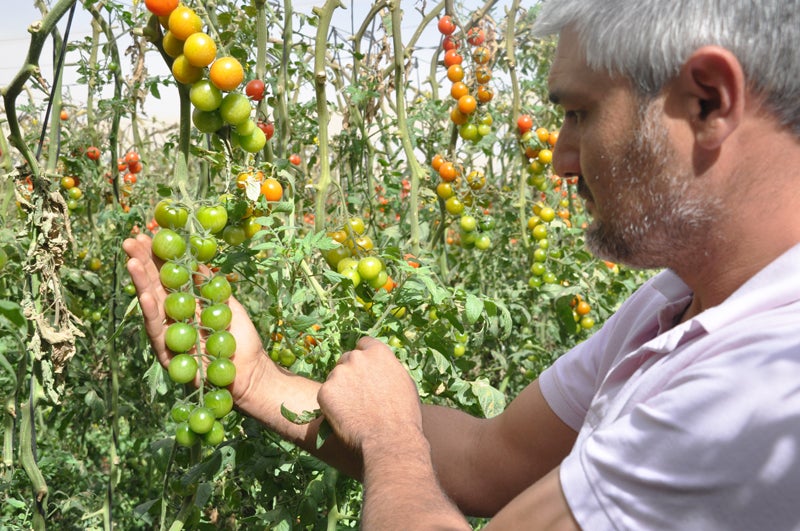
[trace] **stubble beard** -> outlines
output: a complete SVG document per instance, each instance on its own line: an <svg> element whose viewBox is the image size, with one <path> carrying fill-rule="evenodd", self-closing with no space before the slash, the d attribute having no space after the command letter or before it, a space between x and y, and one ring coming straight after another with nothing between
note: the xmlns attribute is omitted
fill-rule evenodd
<svg viewBox="0 0 800 531"><path fill-rule="evenodd" d="M614 204L604 205L603 219L595 219L586 230L586 243L590 251L598 257L637 268L690 267L691 263L702 262L712 224L719 205L699 189L672 148L657 105L649 103L640 110L641 119L629 142L623 148L624 155L617 164L613 164L603 178L595 177L598 181L602 180L617 191L611 198Z"/></svg>

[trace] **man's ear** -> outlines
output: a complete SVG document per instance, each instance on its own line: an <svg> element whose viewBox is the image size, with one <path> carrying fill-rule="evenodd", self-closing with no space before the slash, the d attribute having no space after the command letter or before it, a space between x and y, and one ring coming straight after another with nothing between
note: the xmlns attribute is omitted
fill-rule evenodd
<svg viewBox="0 0 800 531"><path fill-rule="evenodd" d="M697 143L702 147L709 150L716 150L722 143L741 123L745 107L745 83L742 68L737 58L726 49L716 46L705 46L695 51L685 62L677 80L677 85Z"/></svg>

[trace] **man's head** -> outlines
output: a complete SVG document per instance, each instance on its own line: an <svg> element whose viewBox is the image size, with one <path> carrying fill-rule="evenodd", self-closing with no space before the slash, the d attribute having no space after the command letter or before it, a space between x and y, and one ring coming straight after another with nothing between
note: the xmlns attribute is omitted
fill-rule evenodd
<svg viewBox="0 0 800 531"><path fill-rule="evenodd" d="M689 56L701 46L716 45L729 50L740 62L748 87L763 98L765 104L775 115L781 124L792 128L796 136L800 137L800 43L800 5L791 0L546 0L534 27L534 33L540 36L559 34L569 27L576 31L589 68L628 78L641 96L650 97L657 95L667 83L674 79Z"/></svg>

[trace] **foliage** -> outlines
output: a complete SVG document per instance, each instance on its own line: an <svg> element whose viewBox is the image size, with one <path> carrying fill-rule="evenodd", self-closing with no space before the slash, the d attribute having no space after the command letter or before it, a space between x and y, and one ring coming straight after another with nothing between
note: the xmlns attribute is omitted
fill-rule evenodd
<svg viewBox="0 0 800 531"><path fill-rule="evenodd" d="M194 390L174 385L152 356L125 270L121 242L131 235L159 230L152 217L156 204L166 196L193 208L224 201L231 226L253 223L244 243L226 238L211 265L230 281L261 333L271 358L298 373L322 381L341 355L366 333L387 341L411 373L425 402L452 405L479 416L492 416L562 353L589 335L601 323L648 275L592 258L583 248L584 213L573 182L556 177L542 153L553 145L517 129L518 116L533 116L534 127L555 133L559 117L546 102L545 78L554 43L533 41L529 32L536 10L513 3L506 13L492 2L446 9L459 22L458 37L475 24L485 30L494 99L480 105L473 118L491 116L491 128L469 141L450 119L451 100L436 23L446 4L401 3L421 17L420 31L406 37L397 7L378 1L349 41L327 26L338 2L328 2L308 15L293 11L291 2L191 2L220 51L242 63L246 79L263 79L267 97L253 104L252 120L275 125L275 136L253 154L243 149L239 126L227 125L210 135L191 127L189 92L169 75L153 75L153 61L173 62L163 47L164 29L142 4L60 0L45 15L42 35L34 33L28 63L3 92L6 115L0 126L0 378L4 404L0 518L7 529L80 528L264 528L277 529L358 528L360 486L245 417L225 416L226 441L215 447L180 448L174 443L171 405L191 399ZM74 5L94 18L92 39L65 40L86 95L63 102L57 79L31 78L44 37L62 42L55 23ZM355 257L379 256L391 281L376 290L337 268L336 252L349 244ZM437 189L441 177L430 164L437 153L465 168L457 183L465 211L454 216ZM162 129L145 121L146 104L176 85L182 121ZM28 86L53 89L46 103L17 104L16 97ZM282 183L281 200L267 201L258 188L268 176ZM478 228L468 232L458 227L466 214L475 218ZM126 65L117 47L120 36L130 39ZM481 171L486 185L469 186L470 171ZM434 31L435 46L419 45L424 30ZM353 232L352 218L367 222L363 236ZM89 146L99 147L100 159L89 158ZM559 214L549 220L545 207Z"/></svg>

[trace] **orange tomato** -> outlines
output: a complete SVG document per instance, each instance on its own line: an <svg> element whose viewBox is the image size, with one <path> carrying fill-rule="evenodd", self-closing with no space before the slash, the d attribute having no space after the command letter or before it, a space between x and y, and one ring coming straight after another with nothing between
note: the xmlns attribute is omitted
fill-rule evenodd
<svg viewBox="0 0 800 531"><path fill-rule="evenodd" d="M465 83L459 81L454 83L451 87L450 94L454 99L459 100L460 98L469 94L469 89Z"/></svg>
<svg viewBox="0 0 800 531"><path fill-rule="evenodd" d="M459 64L454 64L447 68L447 78L452 82L459 82L463 80L465 73L463 67Z"/></svg>
<svg viewBox="0 0 800 531"><path fill-rule="evenodd" d="M225 91L231 91L237 88L242 82L244 78L244 71L240 62L236 59L232 57L221 57L212 63L209 73L209 80L219 89Z"/></svg>
<svg viewBox="0 0 800 531"><path fill-rule="evenodd" d="M458 99L458 109L462 114L468 115L475 111L477 106L477 102L476 98L470 95L464 95Z"/></svg>
<svg viewBox="0 0 800 531"><path fill-rule="evenodd" d="M270 177L270 178L265 179L261 186L261 193L267 201L278 201L282 198L283 192L283 188L279 181L275 179Z"/></svg>
<svg viewBox="0 0 800 531"><path fill-rule="evenodd" d="M454 50L449 50L445 53L444 62L445 66L449 68L451 66L456 65L460 65L463 61L463 57L457 52L459 51L452 49Z"/></svg>
<svg viewBox="0 0 800 531"><path fill-rule="evenodd" d="M159 17L168 16L176 7L177 9L180 0L145 0L145 6L149 11Z"/></svg>
<svg viewBox="0 0 800 531"><path fill-rule="evenodd" d="M444 162L439 169L439 174L441 179L446 182L451 182L455 180L458 175L458 171L455 165L451 162Z"/></svg>
<svg viewBox="0 0 800 531"><path fill-rule="evenodd" d="M202 30L202 21L193 9L184 5L180 5L170 13L168 23L169 31L173 33L176 38L185 41L191 35Z"/></svg>
<svg viewBox="0 0 800 531"><path fill-rule="evenodd" d="M216 56L217 48L213 38L202 32L196 32L187 37L183 45L183 53L191 65L199 67L203 67L207 66L213 62Z"/></svg>
<svg viewBox="0 0 800 531"><path fill-rule="evenodd" d="M443 162L445 162L445 161L441 154L436 154L431 161L431 166L432 166L434 170L438 171Z"/></svg>

